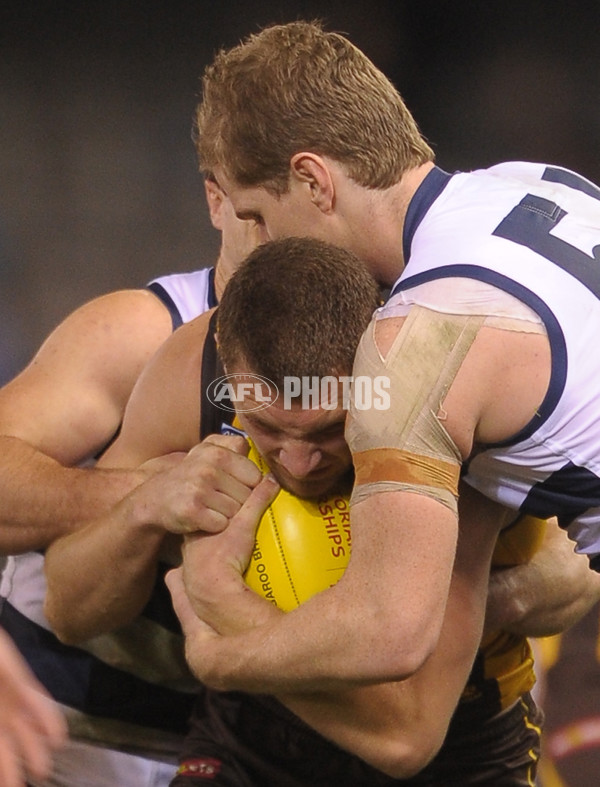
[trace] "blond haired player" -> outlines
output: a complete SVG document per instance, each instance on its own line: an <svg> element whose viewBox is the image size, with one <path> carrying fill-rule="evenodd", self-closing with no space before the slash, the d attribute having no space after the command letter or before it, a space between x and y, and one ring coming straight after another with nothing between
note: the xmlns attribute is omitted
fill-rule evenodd
<svg viewBox="0 0 600 787"><path fill-rule="evenodd" d="M282 374L311 377L348 374L356 345L378 296L374 284L353 256L319 243L293 240L261 247L249 259L227 289L220 310L219 343L231 372L246 372L238 357L252 347L259 357L246 363L280 384ZM70 639L97 633L108 625L124 624L142 610L148 598L144 576L153 576L164 541L164 507L176 503L177 478L163 477L138 488L108 516L52 546L47 559L49 581L48 614L60 633ZM291 785L396 783L320 737L273 699L202 692L195 726L176 783L190 784L209 776L215 784L264 784ZM422 778L448 784L527 784L533 777L539 732L537 713L527 694L533 680L530 651L520 635L491 634L487 642L488 661L479 658L445 747ZM107 461L139 463L157 452L186 450L196 444L202 421L210 432L228 428L229 412L208 403L203 393L209 381L221 375L215 359L207 365L207 357L214 353L213 327L207 315L182 328L149 366L133 394L120 437L107 456ZM279 481L296 494L312 497L326 494L346 479L351 460L343 437L344 407L303 411L296 403L290 412L278 405L239 415L242 424L258 445ZM402 687L383 686L338 697L281 698L313 727L381 768L397 769L397 751L404 751L402 766L406 773L432 744L422 736L421 720L407 713ZM563 564L571 585L557 584L554 568L534 608L528 598L526 608L539 627L569 623L590 603L587 569L573 556ZM211 564L219 542L203 537L188 544L187 553L197 579L210 585L214 578L217 594L227 595L228 582ZM238 618L246 625L278 612L257 596L258 607L240 604ZM455 703L468 677L457 673L440 692L441 704ZM446 682L446 669L452 671L453 645L432 668ZM565 554L565 542L555 530L544 552ZM500 594L499 612L517 627L528 624L522 613L517 622L509 620L511 607ZM565 606L544 618L544 608L561 596ZM232 437L231 452L237 452L239 438Z"/></svg>

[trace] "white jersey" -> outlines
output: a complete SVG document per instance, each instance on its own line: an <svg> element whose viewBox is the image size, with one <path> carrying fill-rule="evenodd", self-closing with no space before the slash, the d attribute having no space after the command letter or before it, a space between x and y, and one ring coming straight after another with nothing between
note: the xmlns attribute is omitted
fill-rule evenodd
<svg viewBox="0 0 600 787"><path fill-rule="evenodd" d="M65 710L72 738L127 752L143 753L152 757L172 759L179 750L198 687L188 671L183 652L183 638L163 578L170 566L160 565L153 595L141 616L131 625L115 634L102 635L78 647L65 646L53 635L43 613L43 604L46 588L42 553L29 553L8 558L0 582L0 623L13 638L40 681ZM176 274L156 279L148 285L170 310L174 328L215 306L214 268L188 273Z"/></svg>
<svg viewBox="0 0 600 787"><path fill-rule="evenodd" d="M428 288L439 287L443 278L476 280L508 293L529 307L542 321L551 345L552 363L550 384L543 403L529 424L511 439L495 446L480 446L466 465L465 480L484 494L508 506L541 517L556 515L576 543L578 551L588 554L592 566L600 570L600 280L600 188L569 170L551 166L514 162L468 173L449 175L436 168L426 178L409 206L404 233L404 253L407 265L383 313L398 299L426 304ZM464 313L464 288L456 281L442 311Z"/></svg>
<svg viewBox="0 0 600 787"><path fill-rule="evenodd" d="M203 312L217 305L214 281L215 268L209 268L183 274L173 274L154 279L148 284L148 288L156 294L170 310L174 329L178 327L183 323L190 321Z"/></svg>

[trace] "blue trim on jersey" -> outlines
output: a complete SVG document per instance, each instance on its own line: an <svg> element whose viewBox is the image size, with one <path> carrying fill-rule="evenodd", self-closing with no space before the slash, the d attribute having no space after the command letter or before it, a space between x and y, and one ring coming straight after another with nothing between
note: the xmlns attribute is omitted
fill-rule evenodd
<svg viewBox="0 0 600 787"><path fill-rule="evenodd" d="M394 287L392 295L428 282L445 278L457 277L475 279L496 287L512 295L533 309L540 317L545 325L551 348L551 372L549 386L543 401L534 417L516 434L501 442L486 444L486 447L506 447L517 443L531 436L549 417L559 402L565 387L567 372L567 352L565 338L557 318L547 304L536 294L518 282L490 269L472 265L455 264L432 269L401 280Z"/></svg>
<svg viewBox="0 0 600 787"><path fill-rule="evenodd" d="M207 304L209 310L218 306L218 300L216 292L215 283L215 269L214 267L210 269L208 277L208 285Z"/></svg>
<svg viewBox="0 0 600 787"><path fill-rule="evenodd" d="M571 462L567 462L560 470L554 472L544 480L532 486L520 507L520 511L542 518L557 516L560 527L565 528L576 518L592 507L600 507L600 478L588 469L575 465Z"/></svg>
<svg viewBox="0 0 600 787"><path fill-rule="evenodd" d="M52 633L26 617L4 600L0 614L0 624L19 645L19 649L38 679L56 700L83 713L184 735L188 730L189 717L197 694L178 691L153 684L104 663L92 655L76 647L64 645Z"/></svg>
<svg viewBox="0 0 600 787"><path fill-rule="evenodd" d="M183 320L178 308L172 298L162 285L157 282L153 282L146 286L151 291L161 300L168 310L171 316L173 330L175 330L183 324Z"/></svg>
<svg viewBox="0 0 600 787"><path fill-rule="evenodd" d="M403 253L405 266L409 260L413 236L422 220L433 203L439 196L450 180L452 175L435 166L427 175L417 189L410 202L406 215L403 233Z"/></svg>
<svg viewBox="0 0 600 787"><path fill-rule="evenodd" d="M579 281L593 293L596 298L600 298L600 245L594 248L591 256L551 233L568 213L554 202L539 196L527 194L500 223L492 235L518 244L531 250L538 255L553 263Z"/></svg>
<svg viewBox="0 0 600 787"><path fill-rule="evenodd" d="M542 176L542 180L557 183L582 192L593 198L600 200L600 188L592 182L574 172L559 167L547 166Z"/></svg>

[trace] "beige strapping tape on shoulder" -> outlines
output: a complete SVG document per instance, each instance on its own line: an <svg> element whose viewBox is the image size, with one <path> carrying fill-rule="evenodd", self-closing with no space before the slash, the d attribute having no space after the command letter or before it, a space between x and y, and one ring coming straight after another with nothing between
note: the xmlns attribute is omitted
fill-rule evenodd
<svg viewBox="0 0 600 787"><path fill-rule="evenodd" d="M419 306L413 306L385 358L381 357L374 338L375 320L371 322L360 343L354 366L354 378L364 375L372 378L385 376L389 379L390 410L358 410L351 396L345 434L355 462L356 481L352 499L355 503L375 493L402 490L420 493L434 498L456 511L457 490L461 459L459 451L443 426L438 415L446 395L485 318L481 316L444 314Z"/></svg>

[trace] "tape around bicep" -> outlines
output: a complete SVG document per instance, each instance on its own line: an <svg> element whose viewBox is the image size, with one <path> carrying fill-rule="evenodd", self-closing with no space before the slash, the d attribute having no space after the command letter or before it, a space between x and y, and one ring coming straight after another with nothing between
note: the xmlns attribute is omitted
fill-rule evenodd
<svg viewBox="0 0 600 787"><path fill-rule="evenodd" d="M373 321L363 336L355 359L354 376L387 377L390 406L388 410L358 409L351 396L346 429L346 438L352 452L356 475L352 504L384 491L411 491L432 497L456 512L461 456L456 445L441 422L440 414L445 397L485 318L481 316L444 314L419 306L412 306L385 358L380 353L375 341Z"/></svg>

